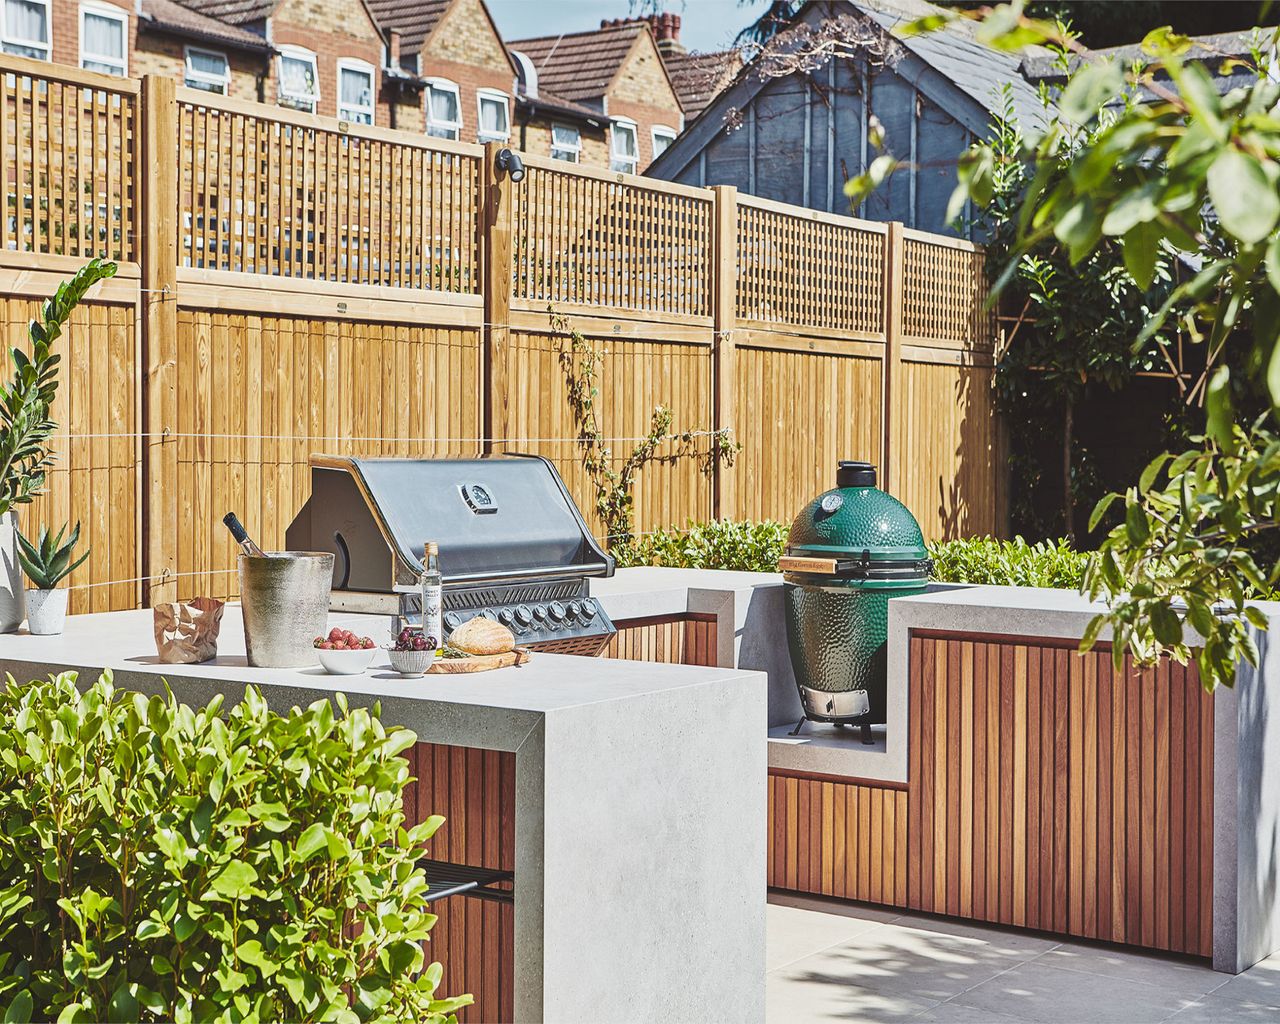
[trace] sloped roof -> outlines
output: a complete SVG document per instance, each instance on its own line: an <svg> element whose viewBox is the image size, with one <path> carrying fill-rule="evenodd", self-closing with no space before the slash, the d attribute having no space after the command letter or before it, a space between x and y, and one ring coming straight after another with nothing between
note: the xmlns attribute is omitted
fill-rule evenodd
<svg viewBox="0 0 1280 1024"><path fill-rule="evenodd" d="M277 5L278 0L184 0L182 5L190 10L216 20L234 25L239 25L268 18Z"/></svg>
<svg viewBox="0 0 1280 1024"><path fill-rule="evenodd" d="M368 0L368 4L379 25L385 30L394 29L401 33L401 52L407 55L418 53L422 48L423 44L452 4L453 0Z"/></svg>
<svg viewBox="0 0 1280 1024"><path fill-rule="evenodd" d="M531 60L538 75L539 87L571 101L586 101L596 99L604 95L632 48L639 33L649 31L645 22L629 22L585 32L563 34L508 42L507 49L521 52Z"/></svg>
<svg viewBox="0 0 1280 1024"><path fill-rule="evenodd" d="M895 36L904 47L934 68L958 88L988 111L998 111L1000 87L1007 83L1010 87L1014 110L1022 125L1038 125L1044 121L1045 113L1037 87L1025 77L1022 68L1024 53L998 51L980 42L977 37L978 24L966 19L957 19L935 32L904 38ZM869 17L890 33L908 23L931 14L943 13L942 9L924 0L844 0L848 5ZM1033 56L1048 55L1042 48L1029 48Z"/></svg>
<svg viewBox="0 0 1280 1024"><path fill-rule="evenodd" d="M707 105L733 78L742 65L741 55L736 51L730 50L707 53L662 53L663 60L684 113L690 119L696 117Z"/></svg>
<svg viewBox="0 0 1280 1024"><path fill-rule="evenodd" d="M261 36L232 24L212 17L172 0L142 0L141 13L144 24L155 29L193 37L228 46L250 50L269 52L272 48L269 42Z"/></svg>

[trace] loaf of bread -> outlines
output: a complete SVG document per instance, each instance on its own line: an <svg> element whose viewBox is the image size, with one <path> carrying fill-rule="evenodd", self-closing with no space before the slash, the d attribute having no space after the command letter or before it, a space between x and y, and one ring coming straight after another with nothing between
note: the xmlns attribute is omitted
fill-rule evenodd
<svg viewBox="0 0 1280 1024"><path fill-rule="evenodd" d="M462 624L449 635L448 642L451 647L469 654L478 655L502 654L514 650L515 640L513 633L499 623L481 616L477 616Z"/></svg>

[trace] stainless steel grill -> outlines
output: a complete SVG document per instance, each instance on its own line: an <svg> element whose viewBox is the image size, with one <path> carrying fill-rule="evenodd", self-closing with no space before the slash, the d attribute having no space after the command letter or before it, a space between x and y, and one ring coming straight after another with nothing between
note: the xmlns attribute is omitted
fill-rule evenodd
<svg viewBox="0 0 1280 1024"><path fill-rule="evenodd" d="M589 578L613 575L613 559L599 547L553 465L543 457L518 455L466 460L367 459L325 455L311 457L312 494L286 532L290 550L333 551L336 559L330 607L339 610L386 614L394 619L392 626L422 620L417 585L425 541L437 541L444 584L443 619L447 632L479 614L511 628L519 644L540 650L587 655L599 654L617 631L605 612L589 594Z"/></svg>

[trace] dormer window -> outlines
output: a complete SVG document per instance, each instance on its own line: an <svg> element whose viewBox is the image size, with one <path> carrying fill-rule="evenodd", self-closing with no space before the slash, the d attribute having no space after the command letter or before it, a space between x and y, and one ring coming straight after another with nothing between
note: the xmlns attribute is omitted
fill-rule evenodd
<svg viewBox="0 0 1280 1024"><path fill-rule="evenodd" d="M538 75L531 59L522 52L513 50L509 52L517 67L519 92L526 97L538 98Z"/></svg>
<svg viewBox="0 0 1280 1024"><path fill-rule="evenodd" d="M351 122L370 125L374 123L374 68L366 62L352 59L343 59L338 62L339 96L338 118Z"/></svg>
<svg viewBox="0 0 1280 1024"><path fill-rule="evenodd" d="M427 82L425 99L426 107L426 128L428 136L456 140L460 139L462 126L459 90L455 83L442 79L432 79Z"/></svg>
<svg viewBox="0 0 1280 1024"><path fill-rule="evenodd" d="M80 8L80 66L84 69L122 77L127 75L127 41L128 15L124 10L107 5L86 5Z"/></svg>
<svg viewBox="0 0 1280 1024"><path fill-rule="evenodd" d="M477 91L479 114L478 142L507 142L510 137L508 105L508 99L506 95L495 90L483 89Z"/></svg>
<svg viewBox="0 0 1280 1024"><path fill-rule="evenodd" d="M315 114L320 97L316 57L313 52L299 47L281 46L278 61L279 84L278 89L279 105Z"/></svg>

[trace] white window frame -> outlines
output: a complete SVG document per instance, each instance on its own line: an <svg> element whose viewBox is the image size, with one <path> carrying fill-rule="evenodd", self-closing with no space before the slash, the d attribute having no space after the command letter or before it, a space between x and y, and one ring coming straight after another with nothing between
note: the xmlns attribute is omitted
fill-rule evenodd
<svg viewBox="0 0 1280 1024"><path fill-rule="evenodd" d="M337 61L337 74L336 95L338 106L338 118L354 123L366 123L372 126L376 121L376 73L374 67L366 61L353 58L342 58ZM367 107L344 106L342 99L342 75L345 70L367 75L369 82L369 102ZM369 120L364 122L348 116L346 112L358 112L367 114Z"/></svg>
<svg viewBox="0 0 1280 1024"><path fill-rule="evenodd" d="M321 96L318 62L316 53L305 48L291 45L280 45L277 60L277 104L311 113L317 112ZM312 65L314 92L310 95L286 93L284 86L283 62L286 58L302 62L308 62ZM312 106L309 111L305 108L308 103Z"/></svg>
<svg viewBox="0 0 1280 1024"><path fill-rule="evenodd" d="M42 59L46 61L51 61L52 33L52 13L51 0L32 0L33 3L44 8L45 16L44 20L47 38L43 41L29 40L17 38L10 35L6 23L0 31L0 49L10 53L9 46L14 46L34 50L43 50L45 55L41 58L32 58L25 54L20 54L31 59ZM0 6L0 22L4 22L4 8Z"/></svg>
<svg viewBox="0 0 1280 1024"><path fill-rule="evenodd" d="M460 140L463 128L460 89L457 83L443 78L430 78L426 80L427 89L424 90L424 129L430 136L433 128L439 131L432 137ZM454 96L457 122L433 122L430 95L431 89L450 93Z"/></svg>
<svg viewBox="0 0 1280 1024"><path fill-rule="evenodd" d="M551 138L550 153L552 159L564 159L564 162L579 163L581 159L582 145L581 130L572 125L553 123L551 127ZM573 132L577 141L572 145L557 144L555 134L557 128ZM556 156L559 151L571 155L566 159Z"/></svg>
<svg viewBox="0 0 1280 1024"><path fill-rule="evenodd" d="M657 143L658 139L667 139L667 148L669 148L676 138L679 133L673 128L666 125L654 125L651 129L651 152L653 159L657 159L659 154Z"/></svg>
<svg viewBox="0 0 1280 1024"><path fill-rule="evenodd" d="M481 88L476 91L477 113L477 140L482 143L491 141L505 143L509 141L511 128L509 99L507 94L495 89ZM483 128L483 105L486 100L501 102L504 112L504 118L506 125L506 133L498 133L486 132Z"/></svg>
<svg viewBox="0 0 1280 1024"><path fill-rule="evenodd" d="M611 121L610 130L610 166L613 171L634 174L638 173L639 162L640 158L638 142L638 126L635 121L625 118L616 118ZM614 145L619 133L619 128L629 130L633 140L633 156L622 156ZM617 165L629 163L629 167Z"/></svg>
<svg viewBox="0 0 1280 1024"><path fill-rule="evenodd" d="M79 30L80 44L79 51L80 67L85 70L86 62L117 67L120 78L128 76L129 14L123 9L106 4L94 3L81 3L79 10ZM85 22L88 15L118 22L121 26L122 58L105 55L89 54L85 52ZM95 69L102 73L111 73Z"/></svg>
<svg viewBox="0 0 1280 1024"><path fill-rule="evenodd" d="M200 88L228 96L232 77L229 58L226 52L188 45L184 47L184 84L189 87ZM190 60L193 52L221 58L226 68L226 74L220 77L193 69ZM214 89L205 89L206 86L214 86Z"/></svg>

